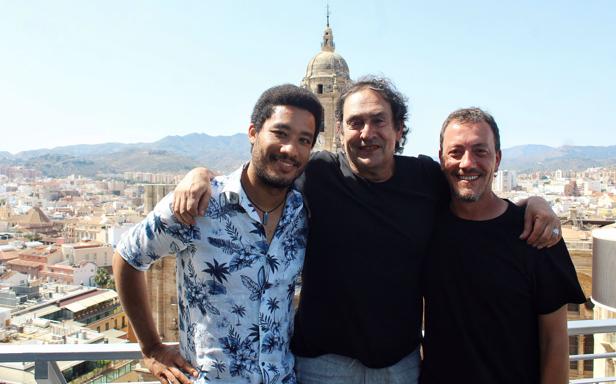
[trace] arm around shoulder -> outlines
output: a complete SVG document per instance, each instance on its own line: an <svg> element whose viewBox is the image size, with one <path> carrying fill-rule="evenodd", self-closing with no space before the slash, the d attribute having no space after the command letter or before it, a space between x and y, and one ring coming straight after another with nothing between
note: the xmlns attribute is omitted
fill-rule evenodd
<svg viewBox="0 0 616 384"><path fill-rule="evenodd" d="M205 215L211 194L210 181L213 176L212 172L203 167L197 167L188 172L174 190L173 211L178 220L187 225L194 225L196 217Z"/></svg>
<svg viewBox="0 0 616 384"><path fill-rule="evenodd" d="M556 214L555 214L546 200L537 196L533 196L516 203L520 206L526 206L524 221L524 229L519 239L525 240L530 245L539 249L547 247L551 247L558 243L561 238L561 225L560 220Z"/></svg>

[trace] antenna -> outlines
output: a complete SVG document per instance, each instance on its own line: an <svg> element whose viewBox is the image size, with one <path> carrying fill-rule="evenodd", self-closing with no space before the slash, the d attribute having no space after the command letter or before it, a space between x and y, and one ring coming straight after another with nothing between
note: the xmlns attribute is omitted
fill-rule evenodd
<svg viewBox="0 0 616 384"><path fill-rule="evenodd" d="M326 15L327 21L326 26L329 27L329 15L330 17L329 3L327 3L326 8Z"/></svg>

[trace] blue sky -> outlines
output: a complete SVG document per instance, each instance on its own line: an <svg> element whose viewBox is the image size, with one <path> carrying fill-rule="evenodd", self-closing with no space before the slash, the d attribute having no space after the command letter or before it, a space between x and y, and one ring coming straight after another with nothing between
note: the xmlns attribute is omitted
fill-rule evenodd
<svg viewBox="0 0 616 384"><path fill-rule="evenodd" d="M124 142L151 142L166 136L202 132L218 136L247 131L250 110L261 92L273 84L301 82L308 62L319 50L325 19L325 1L18 1L0 0L0 151L13 152L81 143ZM616 128L613 117L616 106L616 1L528 1L506 2L484 1L329 1L336 49L348 62L352 78L370 73L388 76L411 101L411 131L405 154L437 152L439 126L449 112L459 107L478 106L492 112L500 126L503 148L524 144L567 145L616 145Z"/></svg>

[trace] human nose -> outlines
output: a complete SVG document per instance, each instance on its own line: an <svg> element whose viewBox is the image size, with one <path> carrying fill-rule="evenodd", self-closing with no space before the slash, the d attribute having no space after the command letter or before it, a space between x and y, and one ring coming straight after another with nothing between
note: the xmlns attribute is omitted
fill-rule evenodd
<svg viewBox="0 0 616 384"><path fill-rule="evenodd" d="M375 134L375 128L369 121L364 124L360 134L360 138L363 140L370 140Z"/></svg>
<svg viewBox="0 0 616 384"><path fill-rule="evenodd" d="M285 154L291 158L295 158L297 156L298 150L298 144L290 141L282 145L280 151Z"/></svg>
<svg viewBox="0 0 616 384"><path fill-rule="evenodd" d="M462 157L459 166L461 168L473 168L475 164L475 160L473 155L471 151L465 151L465 152Z"/></svg>

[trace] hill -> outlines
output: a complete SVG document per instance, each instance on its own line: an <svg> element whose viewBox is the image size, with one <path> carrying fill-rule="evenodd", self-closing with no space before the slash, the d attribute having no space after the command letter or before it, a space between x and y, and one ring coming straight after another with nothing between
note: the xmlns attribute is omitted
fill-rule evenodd
<svg viewBox="0 0 616 384"><path fill-rule="evenodd" d="M0 164L22 165L42 171L45 176L60 177L72 174L79 174L85 176L93 176L99 173L119 173L127 171L160 172L184 172L198 165L204 165L213 170L223 173L231 171L250 158L250 145L245 134L237 134L229 136L212 136L201 133L194 133L183 136L168 136L153 143L109 143L90 145L74 145L20 152L14 155L7 152L0 152ZM523 145L504 149L500 168L525 172L542 170L547 171L562 169L582 170L590 167L609 166L616 166L616 146L562 146L557 148L543 145Z"/></svg>
<svg viewBox="0 0 616 384"><path fill-rule="evenodd" d="M230 172L248 159L250 155L250 146L245 134L237 134L230 136L212 136L205 134L195 133L183 136L169 136L152 143L109 143L89 145L76 145L56 147L51 149L41 149L20 152L14 155L7 152L0 152L0 164L11 165L21 165L39 170L48 177L59 177L75 174L86 176L93 176L97 173L119 173L127 171L160 172L183 172L199 165L207 165L210 169L220 172Z"/></svg>

